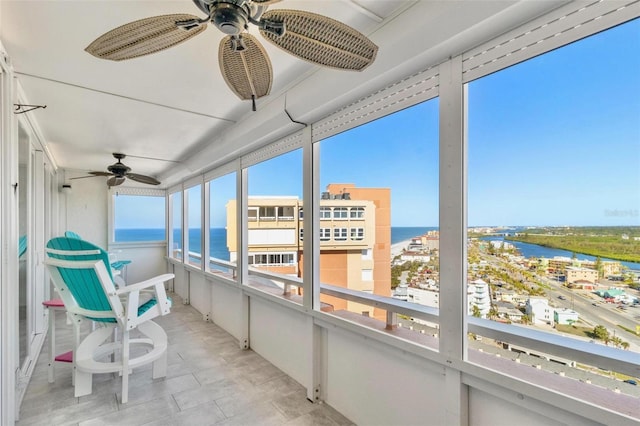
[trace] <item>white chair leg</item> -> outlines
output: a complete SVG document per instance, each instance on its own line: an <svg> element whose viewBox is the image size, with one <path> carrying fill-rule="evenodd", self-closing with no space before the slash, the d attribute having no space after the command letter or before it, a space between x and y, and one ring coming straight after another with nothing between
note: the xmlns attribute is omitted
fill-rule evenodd
<svg viewBox="0 0 640 426"><path fill-rule="evenodd" d="M75 397L78 397L88 395L92 393L92 373L84 372L74 367L75 385Z"/></svg>
<svg viewBox="0 0 640 426"><path fill-rule="evenodd" d="M54 383L55 377L54 365L55 361L55 326L55 318L56 310L48 308L49 320L50 351L49 355L48 374L48 383Z"/></svg>
<svg viewBox="0 0 640 426"><path fill-rule="evenodd" d="M161 378L166 376L167 364L167 352L165 351L163 355L155 361L153 362L152 371L152 378L155 379Z"/></svg>
<svg viewBox="0 0 640 426"><path fill-rule="evenodd" d="M121 354L122 358L122 392L121 403L124 404L128 402L128 382L130 372L129 371L129 348L130 350L129 331L125 329L122 334L122 350Z"/></svg>
<svg viewBox="0 0 640 426"><path fill-rule="evenodd" d="M72 360L73 373L72 374L72 385L76 386L75 385L76 375L75 361L76 363L76 352L78 347L80 343L80 331L81 325L83 321L80 316L74 316L73 320L74 336L74 340ZM67 316L69 321L69 314L68 316Z"/></svg>

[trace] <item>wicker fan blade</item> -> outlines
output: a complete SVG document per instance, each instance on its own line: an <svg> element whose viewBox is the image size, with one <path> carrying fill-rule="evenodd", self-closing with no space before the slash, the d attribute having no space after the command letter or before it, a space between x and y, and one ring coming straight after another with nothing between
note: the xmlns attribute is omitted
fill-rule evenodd
<svg viewBox="0 0 640 426"><path fill-rule="evenodd" d="M100 172L95 171L91 172L87 172L89 173L89 176L83 176L71 178L69 180L83 179L96 177L101 176L112 176L112 173L104 172Z"/></svg>
<svg viewBox="0 0 640 426"><path fill-rule="evenodd" d="M244 50L234 49L234 41L233 36L226 36L221 42L219 48L219 62L222 74L226 82L233 92L242 100L256 99L269 94L272 83L272 69L270 61L261 43L254 37L247 33L243 33L240 37L245 46Z"/></svg>
<svg viewBox="0 0 640 426"><path fill-rule="evenodd" d="M275 9L265 12L262 16L261 21L284 22L286 30L285 34L279 37L273 33L260 29L261 34L268 40L281 48L302 59L321 65L338 69L355 70L362 70L372 63L376 56L378 47L365 36L356 30L340 22L324 16L304 11L294 10Z"/></svg>
<svg viewBox="0 0 640 426"><path fill-rule="evenodd" d="M109 188L110 187L121 185L126 179L123 177L119 177L113 176L107 180L107 184Z"/></svg>
<svg viewBox="0 0 640 426"><path fill-rule="evenodd" d="M127 172L126 177L137 182L153 185L159 185L161 182L154 178L149 176L133 173L128 173Z"/></svg>
<svg viewBox="0 0 640 426"><path fill-rule="evenodd" d="M176 25L176 21L186 21L199 18L189 14L172 14L152 17L132 22L111 30L94 40L85 50L98 58L119 61L133 58L157 52L174 46L200 33L207 27L205 23L187 30Z"/></svg>

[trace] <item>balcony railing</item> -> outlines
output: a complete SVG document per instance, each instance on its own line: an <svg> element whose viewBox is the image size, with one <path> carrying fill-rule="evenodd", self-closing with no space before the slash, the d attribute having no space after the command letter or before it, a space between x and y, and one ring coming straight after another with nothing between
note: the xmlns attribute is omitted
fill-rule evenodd
<svg viewBox="0 0 640 426"><path fill-rule="evenodd" d="M502 323L491 320L467 316L468 332L500 342L506 342L511 346L524 348L534 354L547 354L551 360L565 360L564 364L573 365L577 363L594 366L633 377L640 377L640 366L637 353L590 342L567 337L557 334L536 330L523 326ZM397 330L399 315L435 324L439 323L439 309L378 295L366 293L328 284L320 284L320 294L327 295L387 311L384 328L388 330ZM302 288L303 284L300 278L266 271L255 268L249 268L248 286L261 288L265 281L252 283L252 277L267 279L281 288L267 291L273 297L280 296L294 303L290 297L294 288ZM236 279L237 264L210 257L210 264L226 268L229 272L221 272L215 276L230 280ZM340 314L336 315L350 319L362 317L362 321L357 321L362 325L371 324L378 321L355 314L347 316ZM415 338L408 338L418 345L422 345L422 340L417 333ZM469 359L483 363L483 357L474 356ZM407 334L403 332L401 339L407 341ZM432 344L427 349L438 350ZM217 273L212 268L211 273Z"/></svg>

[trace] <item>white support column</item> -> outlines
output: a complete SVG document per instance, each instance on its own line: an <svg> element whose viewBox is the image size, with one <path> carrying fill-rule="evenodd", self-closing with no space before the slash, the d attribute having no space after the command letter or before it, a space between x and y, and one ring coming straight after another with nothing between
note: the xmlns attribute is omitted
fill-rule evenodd
<svg viewBox="0 0 640 426"><path fill-rule="evenodd" d="M466 235L466 142L464 136L464 114L462 72L462 57L458 56L442 64L439 71L440 117L440 182L439 186L440 236L440 351L447 359L458 361L466 358L467 343L466 304ZM445 423L451 425L468 425L468 388L462 384L459 370L446 368L445 393L446 391Z"/></svg>
<svg viewBox="0 0 640 426"><path fill-rule="evenodd" d="M202 226L202 239L201 237L202 245L201 249L202 257L202 262L201 266L203 271L209 271L209 260L211 256L210 251L210 181L205 181L202 185L202 218L201 222ZM213 321L213 286L209 285L207 287L209 306L207 317L207 321Z"/></svg>
<svg viewBox="0 0 640 426"><path fill-rule="evenodd" d="M0 424L13 425L17 417L16 396L16 375L18 367L18 358L14 349L18 344L18 292L16 284L18 280L18 217L17 212L18 204L17 187L12 186L18 182L18 160L16 116L13 114L14 84L13 76L4 51L0 44L0 212L0 239L2 243L0 249L0 339Z"/></svg>
<svg viewBox="0 0 640 426"><path fill-rule="evenodd" d="M45 234L45 217L48 213L45 209L45 179L44 175L45 171L44 155L42 151L36 150L34 153L34 171L33 175L34 179L34 209L32 210L33 216L33 240L34 270L34 282L32 300L29 301L29 307L34 310L33 320L34 322L31 329L31 333L38 334L43 333L45 329L44 316L44 308L42 303L45 299L45 288L50 284L45 279L45 267L44 263L46 255L44 249L46 243Z"/></svg>
<svg viewBox="0 0 640 426"><path fill-rule="evenodd" d="M200 269L204 271L208 268L206 266L209 261L209 198L208 183L202 181L200 185L201 190L200 194L201 204L200 209L201 219L200 223L201 231L201 248L200 246L201 260Z"/></svg>
<svg viewBox="0 0 640 426"><path fill-rule="evenodd" d="M189 264L189 246L188 223L188 204L189 200L188 189L183 186L181 192L181 230L182 252L182 264ZM191 294L187 293L189 299Z"/></svg>
<svg viewBox="0 0 640 426"><path fill-rule="evenodd" d="M303 181L304 237L303 245L304 249L303 282L303 306L310 310L316 310L320 308L319 273L319 266L316 261L316 251L319 251L319 238L318 234L319 220L316 207L319 206L319 168L318 164L319 154L319 145L312 142L312 126L304 129L303 140Z"/></svg>
<svg viewBox="0 0 640 426"><path fill-rule="evenodd" d="M303 245L304 249L303 280L303 305L308 311L320 309L320 293L319 270L316 253L319 249L319 235L317 231L319 224L319 220L316 207L319 206L319 145L312 142L312 127L308 126L304 129L303 138L303 181L304 237ZM315 324L313 316L307 316L307 322L312 354L307 389L307 399L315 403L320 401L321 371L323 348L321 338L322 330Z"/></svg>
<svg viewBox="0 0 640 426"><path fill-rule="evenodd" d="M237 249L237 280L241 287L248 284L248 266L247 262L248 256L248 226L247 222L248 182L248 170L242 168L238 160L238 167L236 175L236 187L237 211L236 209L237 239L236 243ZM240 345L242 349L250 349L249 331L250 332L249 318L250 312L250 299L248 294L241 290L241 330Z"/></svg>

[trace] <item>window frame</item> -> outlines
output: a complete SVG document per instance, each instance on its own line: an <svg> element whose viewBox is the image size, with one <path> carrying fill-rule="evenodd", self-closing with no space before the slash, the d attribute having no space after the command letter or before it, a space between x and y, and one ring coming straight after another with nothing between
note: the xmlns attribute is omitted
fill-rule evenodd
<svg viewBox="0 0 640 426"><path fill-rule="evenodd" d="M108 199L108 233L109 239L108 244L109 248L127 247L160 246L166 246L168 234L167 225L168 208L167 205L167 191L162 189L148 188L141 188L124 187L115 189ZM115 228L116 208L115 196L130 196L153 197L157 197L163 200L164 208L164 237L160 240L121 241L116 241L115 236L116 226Z"/></svg>

